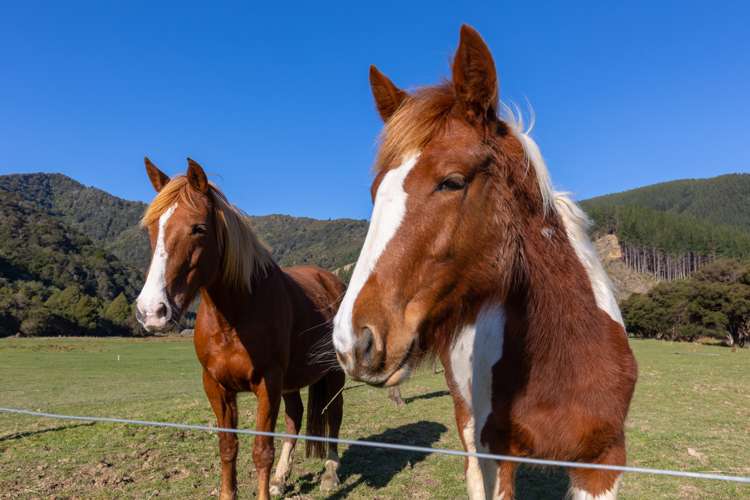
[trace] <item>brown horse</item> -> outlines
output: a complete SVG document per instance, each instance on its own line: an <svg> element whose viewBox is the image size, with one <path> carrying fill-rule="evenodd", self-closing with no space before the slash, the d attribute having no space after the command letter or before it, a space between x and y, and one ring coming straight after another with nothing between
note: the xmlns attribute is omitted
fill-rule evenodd
<svg viewBox="0 0 750 500"><path fill-rule="evenodd" d="M539 148L512 118L500 119L496 70L489 50L475 29L463 26L450 82L406 93L373 67L369 75L378 111L385 122L372 190L374 205L370 226L347 292L334 322L334 343L340 363L350 375L375 385L394 386L405 379L426 352L440 356L454 401L456 421L465 449L521 456L622 465L626 459L624 425L638 372L610 285L586 234L586 216L567 196L553 191ZM466 460L467 487L471 498L513 498L515 463ZM570 470L572 498L615 498L619 473L580 468Z"/></svg>
<svg viewBox="0 0 750 500"><path fill-rule="evenodd" d="M310 265L281 269L253 233L246 216L228 202L222 193L208 180L202 168L189 158L187 175L170 179L146 158L147 173L158 194L146 211L141 224L149 230L153 254L146 282L137 300L137 318L148 331L166 329L177 320L199 292L201 297L195 328L194 345L203 370L204 388L220 427L237 428L236 392L251 391L257 396L256 430L273 432L282 397L286 415L286 432L294 434L300 433L303 411L300 389L309 385L307 434L337 437L343 413L343 398L340 393L346 378L336 362L331 340L331 322L344 292L344 286L333 274ZM295 440L285 440L273 479L269 477L275 456L272 437L257 436L254 441L253 460L257 471L259 499L269 498L269 493L281 494L290 471ZM235 498L238 439L234 433L219 433L221 464L221 499ZM337 484L338 455L336 445L308 442L306 451L318 457L327 457L320 488L330 492Z"/></svg>

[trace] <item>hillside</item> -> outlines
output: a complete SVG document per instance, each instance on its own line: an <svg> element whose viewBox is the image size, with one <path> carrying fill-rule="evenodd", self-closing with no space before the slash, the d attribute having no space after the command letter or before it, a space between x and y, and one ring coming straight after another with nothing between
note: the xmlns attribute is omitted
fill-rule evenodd
<svg viewBox="0 0 750 500"><path fill-rule="evenodd" d="M267 216L251 216L253 224L261 238L269 245L276 260L283 265L313 263L332 270L356 261L367 231L368 222L364 220L344 219L322 220L284 215L269 215Z"/></svg>
<svg viewBox="0 0 750 500"><path fill-rule="evenodd" d="M0 176L0 190L14 193L50 216L70 226L100 245L105 247L113 254L137 269L145 269L148 256L146 235L134 236L131 228L137 225L145 207L143 203L124 200L99 189L85 186L70 178L61 174L39 174L10 175ZM146 245L145 256L143 246ZM124 239L119 238L125 233Z"/></svg>
<svg viewBox="0 0 750 500"><path fill-rule="evenodd" d="M130 305L140 288L141 274L103 249L82 233L16 193L0 190L0 337L20 332L25 335L94 334L127 334L131 318Z"/></svg>
<svg viewBox="0 0 750 500"><path fill-rule="evenodd" d="M0 175L0 337L20 333L24 335L124 335L141 332L133 319L132 304L141 286L150 257L149 242L145 231L137 224L146 207L144 203L124 200L92 187L87 187L61 174ZM367 222L346 219L326 221L280 215L251 217L260 237L271 246L273 255L281 265L311 263L332 269L338 268L355 260L367 229Z"/></svg>
<svg viewBox="0 0 750 500"><path fill-rule="evenodd" d="M141 271L146 271L150 257L149 241L146 234L137 224L146 207L145 203L124 200L96 188L85 186L61 174L17 174L0 176L0 190L15 193L50 216L76 229L130 266ZM261 239L268 244L275 259L283 266L299 264L314 264L331 269L343 266L355 260L367 229L367 221L349 219L321 220L283 215L250 216Z"/></svg>
<svg viewBox="0 0 750 500"><path fill-rule="evenodd" d="M147 235L137 224L146 204L122 199L59 174L0 175L0 336L20 331L25 334L114 333L133 330L131 303L140 288L150 255ZM661 281L687 277L718 257L750 258L750 175L738 174L711 179L675 181L590 199L581 203L594 220L593 234L595 245L622 301L634 293L646 293ZM311 263L335 270L346 279L367 231L367 221L347 219L322 220L284 215L251 216L258 235L268 244L280 265Z"/></svg>
<svg viewBox="0 0 750 500"><path fill-rule="evenodd" d="M660 282L653 275L636 271L628 266L624 261L622 248L616 235L612 234L606 234L594 240L594 246L605 270L612 282L617 301L621 302L634 293L646 293Z"/></svg>
<svg viewBox="0 0 750 500"><path fill-rule="evenodd" d="M622 248L623 262L631 269L669 280L688 277L706 264L720 257L742 259L750 257L750 174L732 174L709 179L675 181L585 200L581 204L593 221L592 234L596 238L609 234L616 235Z"/></svg>
<svg viewBox="0 0 750 500"><path fill-rule="evenodd" d="M685 179L651 185L635 189L593 198L583 201L582 205L588 210L598 207L637 206L674 215L683 215L688 217L726 226L734 226L750 231L750 174L728 174L707 179Z"/></svg>

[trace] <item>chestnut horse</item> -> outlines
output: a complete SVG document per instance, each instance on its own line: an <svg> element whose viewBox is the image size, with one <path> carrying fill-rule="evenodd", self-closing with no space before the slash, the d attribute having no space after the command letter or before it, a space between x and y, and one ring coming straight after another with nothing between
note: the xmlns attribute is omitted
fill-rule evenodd
<svg viewBox="0 0 750 500"><path fill-rule="evenodd" d="M189 158L187 175L170 179L146 158L147 173L158 194L146 211L141 224L149 230L153 254L146 282L137 300L137 318L148 331L159 331L172 325L200 291L201 300L196 319L194 341L196 352L203 369L203 385L220 427L236 429L238 416L236 393L251 390L257 397L256 430L269 432L274 430L282 397L284 401L287 433L300 433L303 411L300 389L309 385L307 434L337 437L342 418L344 374L336 362L331 340L331 322L344 291L344 285L332 274L316 267L304 266L281 269L253 233L246 216L229 203L217 187L208 181L202 168ZM296 440L285 440L273 479L270 475L274 457L273 437L257 436L254 441L253 460L257 471L259 499L269 498L269 493L282 494L290 470ZM234 433L219 433L221 464L221 499L236 498L236 461L239 440ZM337 484L338 455L336 445L307 441L306 452L315 456L327 458L320 488L330 492Z"/></svg>
<svg viewBox="0 0 750 500"><path fill-rule="evenodd" d="M475 29L463 25L450 82L406 93L371 66L370 81L377 108L385 123L371 191L374 205L370 226L346 294L334 322L334 343L341 366L353 377L375 385L392 386L404 381L427 352L440 357L452 395L459 433L466 450L552 459L622 465L626 460L624 425L638 372L610 284L587 237L586 216L566 195L554 192L539 148L512 118L500 119L497 77L491 53ZM470 498L513 498L515 463L468 459L464 467ZM619 472L579 468L570 470L572 498L607 499L616 497Z"/></svg>

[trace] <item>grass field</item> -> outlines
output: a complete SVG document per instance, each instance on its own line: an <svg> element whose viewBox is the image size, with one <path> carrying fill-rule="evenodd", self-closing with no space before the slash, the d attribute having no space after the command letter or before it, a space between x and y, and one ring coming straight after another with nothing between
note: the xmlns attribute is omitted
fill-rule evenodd
<svg viewBox="0 0 750 500"><path fill-rule="evenodd" d="M205 498L217 494L219 461L215 434L104 424L77 423L0 414L0 498L129 497ZM0 405L72 414L109 416L213 425L215 421L202 392L199 366L189 339L7 339L0 341ZM750 475L750 348L733 353L728 348L650 341L632 341L640 366L640 376L627 427L630 465ZM397 410L382 391L350 382L345 394L343 437L411 443L424 446L460 448L454 428L452 406L442 377L425 368L401 389L408 405ZM461 458L378 450L354 447L342 450L341 487L332 498L464 498ZM695 480L682 480L646 475L625 475L620 498L750 498L750 486ZM566 476L559 470L521 469L518 479L518 498L561 498L567 486ZM323 463L304 459L299 448L287 497L322 498L316 486ZM249 437L241 437L239 466L240 498L251 498L255 489ZM248 394L240 400L240 426L252 427L255 402Z"/></svg>

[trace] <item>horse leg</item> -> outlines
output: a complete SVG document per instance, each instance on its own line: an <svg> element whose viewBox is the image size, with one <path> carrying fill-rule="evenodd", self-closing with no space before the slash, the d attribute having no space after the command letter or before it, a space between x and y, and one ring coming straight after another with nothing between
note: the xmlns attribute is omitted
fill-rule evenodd
<svg viewBox="0 0 750 500"><path fill-rule="evenodd" d="M400 390L398 386L388 388L388 396L391 401L398 407L403 407L405 404L401 396Z"/></svg>
<svg viewBox="0 0 750 500"><path fill-rule="evenodd" d="M217 426L225 428L237 428L237 420L236 393L226 390L204 370L203 375L204 389L217 419ZM221 463L221 477L220 500L236 499L236 461L238 449L238 439L236 434L232 433L221 432L218 434Z"/></svg>
<svg viewBox="0 0 750 500"><path fill-rule="evenodd" d="M617 471L590 469L571 469L570 474L572 486L567 497L572 500L616 500L621 474ZM624 439L608 449L593 462L601 464L624 466L626 462Z"/></svg>
<svg viewBox="0 0 750 500"><path fill-rule="evenodd" d="M281 387L280 378L275 380L270 377L265 377L254 389L258 402L256 418L256 430L264 432L273 432L278 414L281 397ZM255 436L253 450L253 461L256 469L258 480L258 500L270 500L269 483L274 457L274 441L272 436Z"/></svg>
<svg viewBox="0 0 750 500"><path fill-rule="evenodd" d="M345 383L345 374L340 371L331 371L326 376L327 401L334 397L327 409L327 424L329 437L338 438L343 416L343 395L340 391ZM323 493L329 493L338 487L340 483L337 473L340 465L340 461L338 453L338 444L332 442L328 444L327 458L325 462L325 471L321 479L321 483L320 488Z"/></svg>
<svg viewBox="0 0 750 500"><path fill-rule="evenodd" d="M499 462L498 475L495 485L495 489L493 493L493 498L505 500L513 500L514 496L515 472L517 468L518 464L513 462L506 462Z"/></svg>
<svg viewBox="0 0 750 500"><path fill-rule="evenodd" d="M294 450L296 446L296 439L292 438L284 439L278 463L269 489L271 495L276 496L283 494L285 488L285 484L291 471ZM283 395L285 412L286 433L296 435L300 433L302 420L304 409L299 391Z"/></svg>

